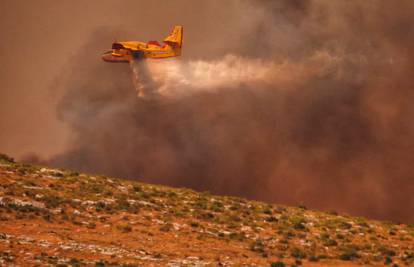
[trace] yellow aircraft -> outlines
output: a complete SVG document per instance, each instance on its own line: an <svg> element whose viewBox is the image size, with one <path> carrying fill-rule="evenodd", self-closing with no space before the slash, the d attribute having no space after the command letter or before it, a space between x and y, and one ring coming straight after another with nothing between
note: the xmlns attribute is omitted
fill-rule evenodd
<svg viewBox="0 0 414 267"><path fill-rule="evenodd" d="M146 43L144 42L136 41L114 42L112 45L112 50L107 52L102 55L102 59L107 62L129 62L133 60L140 59L150 58L155 59L159 59L180 56L181 52L183 35L183 26L174 26L170 34L163 40L164 44L162 46L156 41L150 41Z"/></svg>

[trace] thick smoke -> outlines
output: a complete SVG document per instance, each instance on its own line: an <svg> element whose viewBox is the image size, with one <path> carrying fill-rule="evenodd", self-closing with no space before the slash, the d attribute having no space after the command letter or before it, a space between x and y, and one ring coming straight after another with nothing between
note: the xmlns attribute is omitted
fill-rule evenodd
<svg viewBox="0 0 414 267"><path fill-rule="evenodd" d="M58 108L59 118L70 126L74 133L70 149L53 160L54 165L157 183L189 187L221 194L234 195L286 204L304 204L313 208L342 211L382 219L414 221L414 152L414 92L413 88L414 62L413 1L250 1L240 2L239 9L246 10L235 30L236 42L224 57L206 59L184 58L119 65L100 63L82 65L94 53L95 46L111 34L100 30L73 60L73 70L62 86L66 92ZM184 43L184 52L192 43Z"/></svg>

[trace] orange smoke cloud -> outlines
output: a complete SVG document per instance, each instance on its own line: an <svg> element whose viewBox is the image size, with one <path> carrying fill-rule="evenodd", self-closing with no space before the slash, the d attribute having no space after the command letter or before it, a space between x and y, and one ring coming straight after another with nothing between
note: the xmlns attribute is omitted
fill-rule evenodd
<svg viewBox="0 0 414 267"><path fill-rule="evenodd" d="M215 20L200 20L187 14L190 33L186 35L182 59L132 64L134 80L131 80L131 68L127 65L109 65L96 61L96 48L114 35L103 30L96 32L74 57L60 85L64 93L57 109L58 118L70 127L73 136L65 152L50 160L53 165L148 181L211 191L215 193L241 196L286 204L304 204L310 207L328 210L333 209L383 219L413 221L414 196L413 169L414 130L413 116L414 35L412 31L414 5L412 1L382 2L309 1L233 1L224 7L220 1L208 1L199 12L217 16ZM137 96L136 89L141 96L155 96L144 99Z"/></svg>

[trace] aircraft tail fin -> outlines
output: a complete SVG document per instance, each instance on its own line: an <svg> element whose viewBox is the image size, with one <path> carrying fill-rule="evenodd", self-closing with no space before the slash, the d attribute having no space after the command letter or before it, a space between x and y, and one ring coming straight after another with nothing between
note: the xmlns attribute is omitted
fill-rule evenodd
<svg viewBox="0 0 414 267"><path fill-rule="evenodd" d="M183 33L183 26L174 26L172 30L168 36L163 41L169 45L170 45L174 48L180 48L182 47Z"/></svg>

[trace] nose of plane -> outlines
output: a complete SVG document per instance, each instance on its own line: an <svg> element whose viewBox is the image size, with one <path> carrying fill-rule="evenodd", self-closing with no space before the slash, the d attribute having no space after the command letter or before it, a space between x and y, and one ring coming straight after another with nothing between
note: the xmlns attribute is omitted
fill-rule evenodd
<svg viewBox="0 0 414 267"><path fill-rule="evenodd" d="M112 52L110 51L105 53L101 55L102 60L103 60L107 62L128 62L128 60L121 56L116 57L112 55Z"/></svg>
<svg viewBox="0 0 414 267"><path fill-rule="evenodd" d="M111 62L113 61L113 57L111 53L111 51L103 53L101 57L104 61Z"/></svg>

